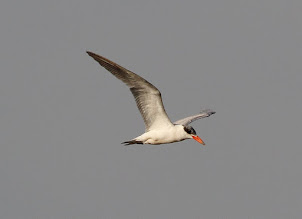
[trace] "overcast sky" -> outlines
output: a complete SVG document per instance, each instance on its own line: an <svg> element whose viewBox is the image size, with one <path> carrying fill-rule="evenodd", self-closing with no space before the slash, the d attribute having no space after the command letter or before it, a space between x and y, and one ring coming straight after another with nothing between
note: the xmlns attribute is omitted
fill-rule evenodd
<svg viewBox="0 0 302 219"><path fill-rule="evenodd" d="M302 115L302 52L302 1L266 0L207 0L203 1L157 0L152 1L140 0L79 0L45 1L41 0L13 1L3 0L0 4L0 25L1 29L0 48L0 122L0 218L6 219L61 218L149 219L160 218L206 218L251 219L302 218L302 164L301 157ZM216 115L191 123L197 133L205 142L205 147L192 140L160 146L140 145L125 147L120 143L144 133L144 124L129 89L86 54L87 49L108 58L144 77L161 91L167 113L173 121L199 112L202 107L216 110Z"/></svg>

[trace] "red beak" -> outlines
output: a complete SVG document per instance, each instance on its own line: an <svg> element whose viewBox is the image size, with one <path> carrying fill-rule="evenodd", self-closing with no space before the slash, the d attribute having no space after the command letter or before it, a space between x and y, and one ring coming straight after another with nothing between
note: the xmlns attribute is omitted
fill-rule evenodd
<svg viewBox="0 0 302 219"><path fill-rule="evenodd" d="M201 144L205 145L205 144L201 138L197 136L193 135L192 134L193 139L200 143Z"/></svg>

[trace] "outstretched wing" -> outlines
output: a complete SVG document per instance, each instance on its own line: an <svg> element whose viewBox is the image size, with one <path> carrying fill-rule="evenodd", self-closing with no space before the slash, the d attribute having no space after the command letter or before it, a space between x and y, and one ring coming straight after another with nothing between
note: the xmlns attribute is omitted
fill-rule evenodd
<svg viewBox="0 0 302 219"><path fill-rule="evenodd" d="M162 100L160 91L154 86L143 78L136 74L101 56L91 52L87 51L88 55L95 59L98 63L110 72L116 77L125 83L130 89L135 99L138 108L144 120L146 131L158 128L158 127L169 126L173 125L167 115L164 108Z"/></svg>
<svg viewBox="0 0 302 219"><path fill-rule="evenodd" d="M174 123L174 124L183 125L185 126L191 123L196 120L203 118L208 117L211 115L216 113L215 111L208 109L204 110L203 110L198 114L184 118L179 120L175 122Z"/></svg>

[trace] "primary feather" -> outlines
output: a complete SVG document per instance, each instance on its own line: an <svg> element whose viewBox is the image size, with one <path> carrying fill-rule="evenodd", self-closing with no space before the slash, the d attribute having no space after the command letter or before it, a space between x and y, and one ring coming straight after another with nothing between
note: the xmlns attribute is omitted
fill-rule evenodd
<svg viewBox="0 0 302 219"><path fill-rule="evenodd" d="M87 51L88 55L95 59L98 63L110 72L116 77L125 83L130 89L135 99L138 108L143 118L145 125L146 132L159 127L170 126L174 125L173 124L168 117L164 108L162 100L160 91L153 85L138 75L111 61L101 56L91 52Z"/></svg>
<svg viewBox="0 0 302 219"><path fill-rule="evenodd" d="M179 120L173 123L176 124L182 125L186 126L194 121L198 120L199 119L209 117L211 115L216 113L215 111L209 109L203 110L198 114L184 118Z"/></svg>

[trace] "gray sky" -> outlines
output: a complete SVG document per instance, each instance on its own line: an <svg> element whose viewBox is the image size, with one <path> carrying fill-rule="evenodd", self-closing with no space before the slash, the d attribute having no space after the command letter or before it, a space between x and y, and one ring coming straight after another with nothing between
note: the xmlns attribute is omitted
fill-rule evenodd
<svg viewBox="0 0 302 219"><path fill-rule="evenodd" d="M0 4L1 48L0 101L1 105L0 116L0 217L5 219L60 218L148 218L228 218L232 219L253 218L301 218L302 194L301 158L302 98L302 54L301 1L258 0L178 1L167 0L143 1L138 0L80 1L3 0ZM141 75L160 89L167 112L173 121L198 112L202 108L211 108L217 111L215 115L192 124L199 135L206 143L205 147L192 140L167 145L123 147L120 143L140 135L144 130L144 124L128 89L87 55L85 50L90 50L104 56Z"/></svg>

